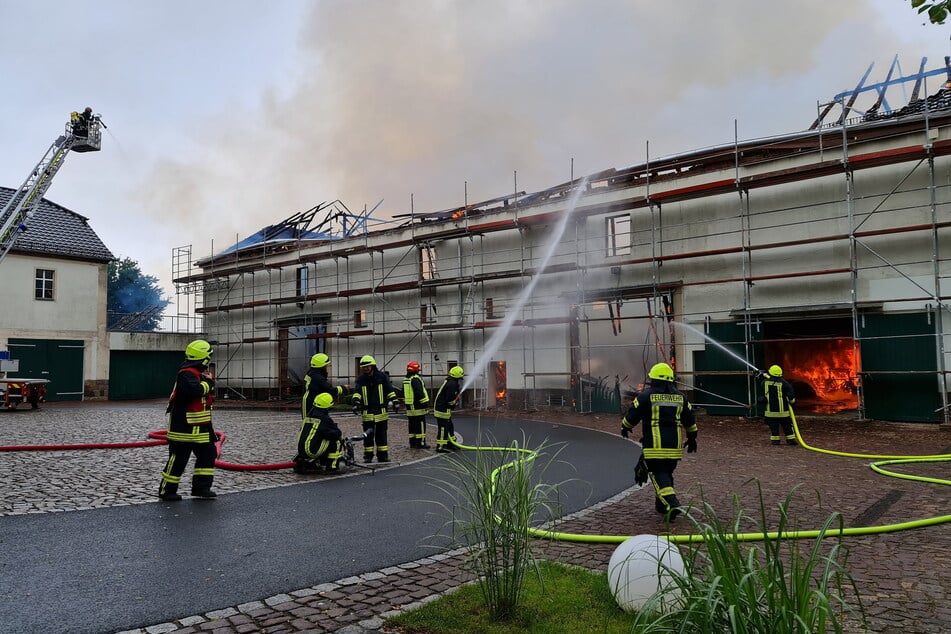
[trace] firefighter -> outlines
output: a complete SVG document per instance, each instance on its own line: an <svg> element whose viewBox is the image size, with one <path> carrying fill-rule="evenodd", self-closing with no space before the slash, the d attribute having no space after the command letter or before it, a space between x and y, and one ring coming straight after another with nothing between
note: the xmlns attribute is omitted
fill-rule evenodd
<svg viewBox="0 0 951 634"><path fill-rule="evenodd" d="M331 362L329 356L323 353L317 353L310 358L310 369L305 376L304 381L305 387L302 399L302 421L297 440L297 454L294 459L296 473L311 473L319 471L321 466L308 458L309 453L306 449L309 440L314 432L321 419L311 413L315 403L315 399L323 393L331 397L331 406L335 399L350 392L350 385L340 385L334 386L329 380L328 375ZM338 429L337 440L341 437Z"/></svg>
<svg viewBox="0 0 951 634"><path fill-rule="evenodd" d="M328 392L321 392L309 401L308 408L298 445L298 456L300 460L295 459L295 473L315 473L321 470L328 474L339 473L338 461L342 456L342 432L330 416L330 410L334 403L334 397Z"/></svg>
<svg viewBox="0 0 951 634"><path fill-rule="evenodd" d="M360 374L355 383L352 401L354 413L362 415L362 427L366 437L364 441L364 463L371 463L375 452L379 463L389 462L387 438L388 424L388 407L395 407L396 393L388 376L377 368L376 360L371 355L365 355L360 360Z"/></svg>
<svg viewBox="0 0 951 634"><path fill-rule="evenodd" d="M621 434L626 438L637 423L643 423L641 443L643 448L641 457L635 469L635 482L643 484L650 480L655 490L655 510L672 521L682 512L675 492L673 473L686 447L689 454L697 451L697 427L692 406L683 394L675 387L673 369L666 363L656 363L648 374L650 386L635 396L627 413L621 421Z"/></svg>
<svg viewBox="0 0 951 634"><path fill-rule="evenodd" d="M765 405L764 418L770 430L770 440L772 445L780 445L782 438L780 434L780 427L787 445L798 445L793 428L791 407L795 402L795 395L792 385L783 378L783 369L777 365L771 365L767 372L760 374L758 402Z"/></svg>
<svg viewBox="0 0 951 634"><path fill-rule="evenodd" d="M427 409L430 401L428 393L420 375L421 367L419 361L410 361L406 367L406 376L403 382L403 400L408 418L409 442L411 448L429 449L429 446L426 442L426 421Z"/></svg>
<svg viewBox="0 0 951 634"><path fill-rule="evenodd" d="M178 490L181 478L191 454L196 454L191 487L191 496L210 500L218 496L212 489L215 461L217 457L216 436L212 424L211 414L215 381L208 367L212 351L210 344L204 340L195 340L188 344L185 351L186 360L179 369L166 413L168 421L167 436L169 456L162 475L158 496L165 501L177 501L183 499Z"/></svg>
<svg viewBox="0 0 951 634"><path fill-rule="evenodd" d="M438 390L434 402L434 414L437 424L436 451L440 453L458 449L452 418L452 411L460 401L462 380L464 373L463 367L457 365L451 368L448 375Z"/></svg>

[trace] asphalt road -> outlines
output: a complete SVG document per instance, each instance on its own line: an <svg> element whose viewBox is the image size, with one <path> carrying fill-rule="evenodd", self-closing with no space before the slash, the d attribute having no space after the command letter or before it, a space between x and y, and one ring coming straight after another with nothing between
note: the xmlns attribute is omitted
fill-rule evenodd
<svg viewBox="0 0 951 634"><path fill-rule="evenodd" d="M178 503L152 503L73 512L0 516L0 630L9 634L42 632L79 634L130 629L235 605L411 561L437 553L445 545L447 511L434 502L451 503L446 494L432 483L445 475L446 456L438 455L432 460L352 477L320 480L289 486L222 495L215 501L188 499ZM555 460L538 460L544 482L559 483L561 510L565 515L611 497L630 486L637 446L618 437L581 428L526 421L499 420L487 421L459 417L455 424L466 444L507 445L513 441L532 448L547 445L558 452ZM466 459L476 459L475 452L461 452Z"/></svg>

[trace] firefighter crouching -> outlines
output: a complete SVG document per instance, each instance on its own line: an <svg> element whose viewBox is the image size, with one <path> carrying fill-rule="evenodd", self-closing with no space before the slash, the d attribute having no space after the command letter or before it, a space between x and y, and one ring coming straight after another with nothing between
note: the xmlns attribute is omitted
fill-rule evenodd
<svg viewBox="0 0 951 634"><path fill-rule="evenodd" d="M412 361L407 364L406 371L406 376L403 382L404 403L408 420L409 444L411 448L430 448L426 441L426 417L430 401L429 396L423 381L420 376L421 366L418 361Z"/></svg>
<svg viewBox="0 0 951 634"><path fill-rule="evenodd" d="M212 424L213 391L215 382L208 368L212 351L210 344L204 340L196 340L187 345L185 353L186 360L179 369L167 410L168 426L167 436L169 456L162 474L159 496L163 501L177 501L183 499L178 490L181 478L191 454L196 454L190 495L200 498L213 499L217 495L212 489L215 461L217 457L216 437Z"/></svg>
<svg viewBox="0 0 951 634"><path fill-rule="evenodd" d="M436 451L440 453L458 449L452 418L452 411L459 401L464 370L461 366L454 366L438 390L435 398L434 409L434 414L437 424L437 430Z"/></svg>
<svg viewBox="0 0 951 634"><path fill-rule="evenodd" d="M783 436L787 445L798 445L792 425L791 405L795 403L795 395L792 385L783 378L783 369L777 365L772 365L766 373L762 373L759 378L760 384L758 402L765 405L764 418L770 430L770 440L772 445L780 445ZM782 438L779 432L782 427Z"/></svg>
<svg viewBox="0 0 951 634"><path fill-rule="evenodd" d="M635 396L630 408L621 423L621 434L626 438L637 423L643 423L641 443L643 448L641 457L635 469L635 480L637 484L643 484L650 480L655 490L655 509L672 521L681 513L680 503L675 493L673 472L682 456L684 445L689 453L697 452L697 427L692 407L685 397L674 385L674 375L672 367L664 362L653 365L649 373L650 387ZM684 429L686 433L686 444L684 440Z"/></svg>
<svg viewBox="0 0 951 634"><path fill-rule="evenodd" d="M351 391L348 385L333 385L328 378L330 362L329 356L323 353L317 353L311 357L309 370L304 379L305 388L302 400L302 421L297 440L297 454L293 460L295 473L316 473L327 467L328 472L335 472L340 454L341 447L321 447L321 441L340 443L341 434L335 423L329 419L329 411L337 397L346 395ZM324 406L318 406L317 399L325 394L330 400L323 399Z"/></svg>
<svg viewBox="0 0 951 634"><path fill-rule="evenodd" d="M328 474L339 473L338 461L342 456L342 432L330 416L330 411L335 400L329 392L321 392L310 402L299 442L298 457L294 470L298 473L316 473L322 470ZM309 433L302 435L305 426Z"/></svg>
<svg viewBox="0 0 951 634"><path fill-rule="evenodd" d="M355 383L352 401L354 413L362 415L362 428L366 436L364 443L364 463L371 463L375 452L379 463L389 462L387 438L388 426L388 404L393 404L397 396L388 375L378 369L375 359L368 354L360 359L360 374Z"/></svg>

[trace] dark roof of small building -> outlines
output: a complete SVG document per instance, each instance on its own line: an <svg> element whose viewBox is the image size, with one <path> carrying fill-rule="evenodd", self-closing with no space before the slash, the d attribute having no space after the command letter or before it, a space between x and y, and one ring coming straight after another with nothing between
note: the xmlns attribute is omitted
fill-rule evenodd
<svg viewBox="0 0 951 634"><path fill-rule="evenodd" d="M26 231L21 234L11 251L26 254L85 260L96 262L108 262L116 258L89 225L88 218L67 209L44 198L29 221ZM0 187L0 211L4 208L14 195L15 189Z"/></svg>

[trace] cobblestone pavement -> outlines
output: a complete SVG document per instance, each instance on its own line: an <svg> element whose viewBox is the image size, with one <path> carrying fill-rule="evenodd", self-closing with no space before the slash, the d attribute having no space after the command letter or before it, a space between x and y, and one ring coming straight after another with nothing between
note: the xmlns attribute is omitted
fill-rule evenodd
<svg viewBox="0 0 951 634"><path fill-rule="evenodd" d="M874 459L833 455L798 447L769 445L767 427L753 419L700 417L699 453L688 455L677 468L677 489L683 503L707 503L722 518L732 518L737 503L757 520L761 496L774 527L776 506L789 496L792 529L818 529L833 511L841 514L846 527L881 526L951 514L951 488L939 484L890 478L874 473L868 466ZM336 632L354 634L383 628L386 616L431 600L473 578L462 566L463 553L455 551L367 574L299 590L139 629L136 633ZM851 631L926 634L951 631L951 526L942 524L898 532L846 537L848 563L870 619L867 631L855 626ZM0 479L4 484L0 515L54 512L153 502L166 449L161 446L145 448L0 452ZM37 411L0 412L0 445L49 445L143 441L148 432L163 428L162 402L49 404ZM916 455L951 453L951 430L935 425L858 421L847 418L801 416L799 423L806 442L816 448L855 454ZM298 421L295 407L284 411L219 409L215 427L227 435L221 460L245 464L285 462L292 456ZM631 488L612 499L564 519L555 527L559 532L609 535L666 534L668 529L654 512L650 491ZM605 571L615 545L566 542L537 542L543 557ZM226 492L282 486L325 476L301 476L285 471L217 471L215 489ZM617 433L619 416L556 413L510 413L514 417L526 417ZM410 461L427 452L407 448L403 422L397 419L390 423L391 456L397 461ZM949 479L947 462L892 466L892 470L938 479ZM336 417L345 433L359 433L359 423L350 415ZM668 531L678 534L690 532L690 522L681 518ZM632 480L633 465L622 465L617 472Z"/></svg>

